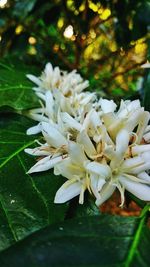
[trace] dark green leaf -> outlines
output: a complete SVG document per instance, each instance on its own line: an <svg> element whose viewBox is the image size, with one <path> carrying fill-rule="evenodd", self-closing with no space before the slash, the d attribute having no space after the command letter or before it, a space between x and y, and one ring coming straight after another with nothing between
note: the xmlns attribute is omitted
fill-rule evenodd
<svg viewBox="0 0 150 267"><path fill-rule="evenodd" d="M147 75L145 79L144 86L144 106L147 111L150 111L150 72L148 69L147 74Z"/></svg>
<svg viewBox="0 0 150 267"><path fill-rule="evenodd" d="M53 175L52 172L45 172L31 176L26 174L27 170L35 163L35 158L34 160L24 152L24 148L35 145L35 136L26 136L26 129L32 125L31 120L19 115L1 115L0 120L0 250L2 250L33 232L59 220L63 220L67 209L67 205L56 205L53 203L55 194L58 189L64 181L63 178Z"/></svg>
<svg viewBox="0 0 150 267"><path fill-rule="evenodd" d="M84 205L79 205L79 201L78 196L70 201L69 207L66 216L66 218L73 218L89 216L100 215L100 211L98 207L95 204L95 198L92 196L87 192L85 192L85 197L84 195L85 200L84 201Z"/></svg>
<svg viewBox="0 0 150 267"><path fill-rule="evenodd" d="M48 227L34 234L7 250L1 253L0 257L1 267L9 267L14 265L16 267L32 267L63 266L68 267L72 266L77 267L88 267L86 266L95 267L134 267L132 266L141 267L150 267L150 262L149 251L150 233L149 229L145 226L145 217L138 218L136 217L124 217L105 215L98 216L91 216L68 220L62 223L56 224L58 225Z"/></svg>
<svg viewBox="0 0 150 267"><path fill-rule="evenodd" d="M19 61L14 61L12 62L7 60L1 60L0 63L0 107L4 106L8 106L15 109L20 110L31 108L36 107L34 106L39 106L38 99L32 89L33 85L26 77L26 74L31 73L33 73L33 68L26 66L24 66L22 62L18 60ZM34 72L35 74L35 70L34 68Z"/></svg>

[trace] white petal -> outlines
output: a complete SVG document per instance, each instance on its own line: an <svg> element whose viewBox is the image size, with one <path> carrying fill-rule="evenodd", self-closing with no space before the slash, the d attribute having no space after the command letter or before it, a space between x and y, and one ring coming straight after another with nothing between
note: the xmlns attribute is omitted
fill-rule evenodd
<svg viewBox="0 0 150 267"><path fill-rule="evenodd" d="M148 163L142 164L142 165L137 167L137 168L132 169L131 173L133 174L137 174L143 172L144 171L148 171L150 168L150 162Z"/></svg>
<svg viewBox="0 0 150 267"><path fill-rule="evenodd" d="M97 155L95 154L97 153L95 148L87 133L83 130L82 130L79 134L77 138L77 142L83 145L84 147L84 149L86 153L89 157L93 155Z"/></svg>
<svg viewBox="0 0 150 267"><path fill-rule="evenodd" d="M43 114L41 113L45 112L45 108L41 107L43 108L37 108L29 110L29 113L32 114Z"/></svg>
<svg viewBox="0 0 150 267"><path fill-rule="evenodd" d="M94 109L91 109L90 111L86 116L83 123L82 128L84 130L88 130L89 126L90 128L93 127L94 129L98 129L96 128L102 125L102 123L98 114Z"/></svg>
<svg viewBox="0 0 150 267"><path fill-rule="evenodd" d="M41 132L41 124L38 124L38 125L31 127L27 130L26 134L28 135L32 135L37 134Z"/></svg>
<svg viewBox="0 0 150 267"><path fill-rule="evenodd" d="M49 151L45 148L49 148L48 147L46 144L45 146L43 145L44 146L33 148L34 149L28 148L24 150L24 151L29 154L35 156L45 156L49 155L50 157L50 151Z"/></svg>
<svg viewBox="0 0 150 267"><path fill-rule="evenodd" d="M90 172L92 172L99 175L99 176L106 177L104 178L110 177L111 173L111 170L109 166L107 165L102 164L97 162L91 162L86 165L86 169Z"/></svg>
<svg viewBox="0 0 150 267"><path fill-rule="evenodd" d="M116 151L114 151L114 156L111 161L110 165L112 169L115 169L120 163L124 158L124 155L128 147L129 139L129 134L126 130L122 129L117 135L116 140Z"/></svg>
<svg viewBox="0 0 150 267"><path fill-rule="evenodd" d="M103 139L106 143L108 145L114 146L114 142L113 141L110 137L110 136L107 131L106 127L103 125L100 127L102 133L102 137Z"/></svg>
<svg viewBox="0 0 150 267"><path fill-rule="evenodd" d="M149 143L150 141L150 132L149 132L145 134L144 135L143 137L145 141Z"/></svg>
<svg viewBox="0 0 150 267"><path fill-rule="evenodd" d="M72 108L70 98L64 97L64 95L59 93L59 100L58 100L60 107L61 111L64 112L68 113L70 115L75 116L75 110Z"/></svg>
<svg viewBox="0 0 150 267"><path fill-rule="evenodd" d="M145 129L144 133L146 134L146 133L150 132L150 125L148 125Z"/></svg>
<svg viewBox="0 0 150 267"><path fill-rule="evenodd" d="M124 169L124 171L132 174L137 174L139 173L150 169L150 163L149 152L146 152L144 153L139 156L134 157L129 159L124 160L123 164L122 165L122 169Z"/></svg>
<svg viewBox="0 0 150 267"><path fill-rule="evenodd" d="M36 91L36 95L41 99L44 101L46 100L45 93L44 91L44 94L38 91Z"/></svg>
<svg viewBox="0 0 150 267"><path fill-rule="evenodd" d="M107 128L111 127L114 128L113 125L117 125L121 123L119 122L122 122L122 119L120 119L116 118L115 114L113 113L106 113L102 115L106 129Z"/></svg>
<svg viewBox="0 0 150 267"><path fill-rule="evenodd" d="M101 121L99 113L94 110L93 111L91 114L91 118L89 119L91 119L91 123L96 130L97 128L98 127L102 126L102 121Z"/></svg>
<svg viewBox="0 0 150 267"><path fill-rule="evenodd" d="M50 62L46 64L44 71L47 76L51 77L53 74L53 67L51 63Z"/></svg>
<svg viewBox="0 0 150 267"><path fill-rule="evenodd" d="M67 145L68 144L66 138L54 127L49 123L47 123L43 122L42 125L42 132L47 142L47 143L56 148L58 148L64 145Z"/></svg>
<svg viewBox="0 0 150 267"><path fill-rule="evenodd" d="M71 117L68 113L64 112L63 114L62 112L62 116L61 114L63 122L67 124L65 125L69 128L72 128L78 130L79 132L81 128L81 124Z"/></svg>
<svg viewBox="0 0 150 267"><path fill-rule="evenodd" d="M35 76L31 74L27 74L27 76L26 74L27 78L36 84L40 87L42 86L42 83L40 79Z"/></svg>
<svg viewBox="0 0 150 267"><path fill-rule="evenodd" d="M69 142L69 146L68 149L70 158L73 163L77 165L79 164L79 166L83 166L84 162L88 161L87 160L87 158L86 157L82 146L74 142Z"/></svg>
<svg viewBox="0 0 150 267"><path fill-rule="evenodd" d="M88 82L87 80L83 82L76 86L75 89L78 93L82 92L83 90L89 86L89 80Z"/></svg>
<svg viewBox="0 0 150 267"><path fill-rule="evenodd" d="M150 163L150 151L145 151L145 152L141 154L141 158L146 162L144 163Z"/></svg>
<svg viewBox="0 0 150 267"><path fill-rule="evenodd" d="M140 143L142 139L144 132L150 118L150 113L145 111L146 112L144 112L141 114L139 123L138 128L136 133L137 135L137 143Z"/></svg>
<svg viewBox="0 0 150 267"><path fill-rule="evenodd" d="M142 156L138 156L124 160L122 167L124 169L129 169L129 170L133 168L135 168L142 165L143 163L144 165L144 160L140 157Z"/></svg>
<svg viewBox="0 0 150 267"><path fill-rule="evenodd" d="M148 152L149 151L150 153L150 144L145 144L147 145L136 145L132 147L132 155L137 155L144 152Z"/></svg>
<svg viewBox="0 0 150 267"><path fill-rule="evenodd" d="M104 202L112 195L116 188L116 186L111 184L112 183L106 183L103 187L100 193L100 198L95 201L97 202L95 202L97 206L99 206Z"/></svg>
<svg viewBox="0 0 150 267"><path fill-rule="evenodd" d="M91 172L90 177L91 183L90 185L93 192L96 198L100 197L99 196L99 193L101 190L103 186L106 182L104 178L99 178L99 175L95 174L92 174Z"/></svg>
<svg viewBox="0 0 150 267"><path fill-rule="evenodd" d="M138 178L139 178L150 183L150 177L146 172L142 172L138 174Z"/></svg>
<svg viewBox="0 0 150 267"><path fill-rule="evenodd" d="M48 122L49 121L47 117L42 114L40 114L36 113L38 114L32 113L32 109L27 115L29 115L27 116L36 121L43 122Z"/></svg>
<svg viewBox="0 0 150 267"><path fill-rule="evenodd" d="M46 111L47 115L51 118L53 118L54 103L54 101L51 91L47 91L45 95L46 101Z"/></svg>
<svg viewBox="0 0 150 267"><path fill-rule="evenodd" d="M122 101L121 104L120 108L118 112L118 117L120 118L124 118L128 115L130 111L133 111L139 109L141 107L140 102L139 100L135 100L133 101Z"/></svg>
<svg viewBox="0 0 150 267"><path fill-rule="evenodd" d="M143 113L144 109L142 108L139 109L134 111L133 109L133 111L130 115L124 126L129 132L132 132L139 123L140 122L141 114Z"/></svg>
<svg viewBox="0 0 150 267"><path fill-rule="evenodd" d="M111 145L107 145L109 146L106 145L105 149L104 147L104 154L108 159L112 159L115 155L114 147Z"/></svg>
<svg viewBox="0 0 150 267"><path fill-rule="evenodd" d="M99 176L95 174L91 174L90 177L91 182L90 186L92 191L94 195L97 199L101 196L100 195L99 193L103 186L106 182L105 179L101 178L99 178Z"/></svg>
<svg viewBox="0 0 150 267"><path fill-rule="evenodd" d="M101 99L100 99L99 103L100 103L102 110L104 113L114 112L117 106L113 100Z"/></svg>
<svg viewBox="0 0 150 267"><path fill-rule="evenodd" d="M81 190L81 188L82 184L79 182L75 182L69 185L68 186L68 181L62 185L57 192L55 196L54 203L63 203L75 197L80 194Z"/></svg>
<svg viewBox="0 0 150 267"><path fill-rule="evenodd" d="M84 97L80 102L81 105L85 105L89 103L91 100L95 98L95 93L91 93L89 94L84 96Z"/></svg>
<svg viewBox="0 0 150 267"><path fill-rule="evenodd" d="M128 131L127 131L124 129L122 129L118 134L116 138L116 154L121 157L123 156L126 151L128 147L129 141L129 135Z"/></svg>
<svg viewBox="0 0 150 267"><path fill-rule="evenodd" d="M142 200L146 201L150 201L150 186L144 184L138 183L131 181L128 179L124 177L120 177L119 179L120 181L126 189L126 190L130 192L137 197Z"/></svg>
<svg viewBox="0 0 150 267"><path fill-rule="evenodd" d="M123 128L124 124L124 120L120 118L115 117L115 114L111 113L106 113L108 114L104 114L103 117L104 123L107 130L112 140L115 141L116 139L116 137L119 131Z"/></svg>
<svg viewBox="0 0 150 267"><path fill-rule="evenodd" d="M31 169L27 172L28 174L36 172L46 171L52 168L58 163L63 160L62 156L59 156L51 159L51 157L49 156L47 157L45 157L37 162L32 168L29 168Z"/></svg>
<svg viewBox="0 0 150 267"><path fill-rule="evenodd" d="M60 78L60 71L59 67L55 67L53 73L53 75L52 79L53 77L52 81L53 85L55 85L56 88L56 85ZM54 87L54 89L55 89L55 88Z"/></svg>
<svg viewBox="0 0 150 267"><path fill-rule="evenodd" d="M60 175L60 174L68 179L72 179L74 177L81 177L85 176L85 171L82 169L77 165L75 165L72 163L70 158L66 158L54 167L54 174L56 175Z"/></svg>
<svg viewBox="0 0 150 267"><path fill-rule="evenodd" d="M65 134L65 127L63 122L62 119L60 110L58 108L57 116L58 130L59 128L60 132L64 132Z"/></svg>
<svg viewBox="0 0 150 267"><path fill-rule="evenodd" d="M105 183L106 183L105 179L101 178L100 179L99 177L98 182L97 188L99 192L100 192Z"/></svg>

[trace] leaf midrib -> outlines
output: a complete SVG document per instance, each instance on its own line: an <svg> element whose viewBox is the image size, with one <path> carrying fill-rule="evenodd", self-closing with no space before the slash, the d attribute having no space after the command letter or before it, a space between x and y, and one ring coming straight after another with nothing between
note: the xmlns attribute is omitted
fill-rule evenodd
<svg viewBox="0 0 150 267"><path fill-rule="evenodd" d="M0 169L6 165L10 160L16 156L27 147L35 143L35 139L34 141L31 141L26 144L25 145L21 147L13 153L8 157L7 158L7 159L3 161L0 165Z"/></svg>
<svg viewBox="0 0 150 267"><path fill-rule="evenodd" d="M26 172L25 166L24 165L20 157L19 158L19 153L21 152L27 147L34 144L35 142L35 140L33 140L29 142L22 146L3 161L0 166L0 169L4 167L7 163L15 157L17 156L18 160L20 161L21 165L25 172ZM47 221L48 225L50 221L50 216L47 202L45 198L41 192L38 189L33 181L32 177L29 174L28 176L34 189L39 197L40 197L44 204L47 212ZM4 212L7 219L8 225L11 231L12 236L15 241L18 241L18 239L16 235L10 222L9 217L7 214L7 212L4 207L1 199L0 197L0 202L2 206Z"/></svg>

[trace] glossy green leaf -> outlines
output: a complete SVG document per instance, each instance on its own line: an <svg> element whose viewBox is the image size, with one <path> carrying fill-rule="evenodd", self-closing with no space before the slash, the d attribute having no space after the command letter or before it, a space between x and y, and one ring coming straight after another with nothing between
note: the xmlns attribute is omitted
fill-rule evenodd
<svg viewBox="0 0 150 267"><path fill-rule="evenodd" d="M55 194L58 189L64 181L62 177L54 176L52 172L45 172L31 176L26 174L27 170L35 163L35 160L24 152L25 147L35 146L35 136L26 136L26 129L32 125L32 121L20 115L12 115L12 114L5 116L1 114L0 119L0 250L2 250L33 232L59 220L63 220L67 209L67 205L56 205L53 203Z"/></svg>
<svg viewBox="0 0 150 267"><path fill-rule="evenodd" d="M32 89L33 85L33 83L32 83L27 79L26 74L32 73L36 73L35 69L31 68L33 67L24 66L23 62L18 60L1 60L0 63L0 107L4 106L8 106L12 108L17 110L21 110L35 107L40 105L39 104L38 99Z"/></svg>
<svg viewBox="0 0 150 267"><path fill-rule="evenodd" d="M78 267L127 267L149 267L150 265L149 249L150 235L150 230L145 225L145 216L140 218L134 217L123 217L107 215L102 215L98 216L92 216L73 219L48 227L34 234L7 250L1 253L0 260L2 267L18 266L25 267L32 267L63 266L67 267L71 266Z"/></svg>

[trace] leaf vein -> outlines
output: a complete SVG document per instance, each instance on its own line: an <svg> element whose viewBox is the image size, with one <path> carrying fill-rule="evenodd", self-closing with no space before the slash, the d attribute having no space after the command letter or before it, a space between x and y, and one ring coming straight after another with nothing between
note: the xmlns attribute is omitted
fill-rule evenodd
<svg viewBox="0 0 150 267"><path fill-rule="evenodd" d="M30 176L32 175L26 174L27 175L29 178L31 182L34 189L38 195L39 197L43 202L45 206L48 216L48 224L50 220L50 217L48 205L46 200L44 196L43 195L36 186L36 185L32 177ZM25 172L26 173L27 171L27 170L22 160L20 155L17 155L18 160L19 160L22 167Z"/></svg>

